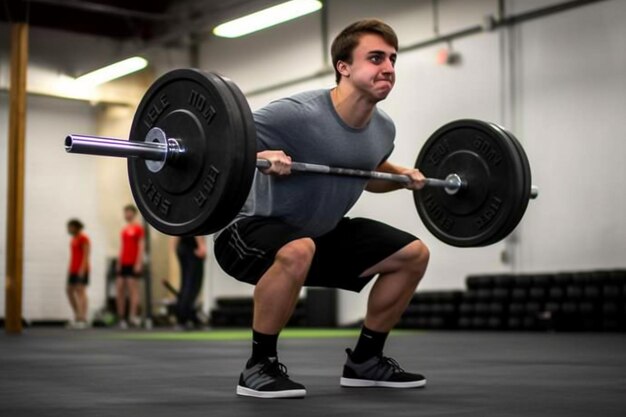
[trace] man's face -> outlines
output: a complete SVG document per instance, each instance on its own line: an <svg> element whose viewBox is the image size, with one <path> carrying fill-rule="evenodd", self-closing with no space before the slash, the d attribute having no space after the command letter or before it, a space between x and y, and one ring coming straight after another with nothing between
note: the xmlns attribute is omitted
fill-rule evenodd
<svg viewBox="0 0 626 417"><path fill-rule="evenodd" d="M384 100L391 91L395 82L395 65L397 54L395 48L386 43L381 36L373 34L365 34L361 36L358 46L353 51L351 64L345 63L345 70L349 76L347 81L353 84L356 88L367 96L371 97L374 102Z"/></svg>
<svg viewBox="0 0 626 417"><path fill-rule="evenodd" d="M68 234L72 236L76 236L78 232L77 228L75 226L69 225L67 226Z"/></svg>

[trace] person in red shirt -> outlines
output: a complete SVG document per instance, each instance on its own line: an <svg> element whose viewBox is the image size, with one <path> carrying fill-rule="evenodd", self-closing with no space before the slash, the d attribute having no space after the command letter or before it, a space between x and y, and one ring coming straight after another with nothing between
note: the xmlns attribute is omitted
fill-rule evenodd
<svg viewBox="0 0 626 417"><path fill-rule="evenodd" d="M67 224L68 233L72 236L70 244L70 258L66 291L68 298L74 314L74 321L68 324L69 328L83 329L87 327L87 314L88 300L86 290L89 280L89 264L90 242L88 236L83 231L84 225L79 219L70 219Z"/></svg>
<svg viewBox="0 0 626 417"><path fill-rule="evenodd" d="M136 207L132 205L124 206L124 217L127 224L121 231L121 247L118 261L116 265L117 270L116 287L116 302L119 325L122 328L127 328L129 323L125 320L126 314L126 296L128 293L129 301L129 319L132 325L138 326L142 323L138 316L138 312L140 300L139 283L143 271L144 229L141 224L137 221L137 211Z"/></svg>

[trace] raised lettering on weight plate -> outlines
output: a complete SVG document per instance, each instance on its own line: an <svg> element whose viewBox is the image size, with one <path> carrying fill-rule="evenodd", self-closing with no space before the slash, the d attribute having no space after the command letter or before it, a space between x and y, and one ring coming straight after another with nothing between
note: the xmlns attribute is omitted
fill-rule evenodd
<svg viewBox="0 0 626 417"><path fill-rule="evenodd" d="M203 180L202 184L200 189L193 198L198 207L202 207L208 201L209 197L213 192L217 182L220 172L215 166L211 166L208 173Z"/></svg>
<svg viewBox="0 0 626 417"><path fill-rule="evenodd" d="M171 105L167 96L167 95L163 94L156 100L150 104L146 112L146 115L143 120L144 125L148 128L152 128L160 115Z"/></svg>
<svg viewBox="0 0 626 417"><path fill-rule="evenodd" d="M487 207L479 216L475 218L475 222L478 228L479 229L483 229L493 221L500 210L502 206L502 200L496 196L492 196L487 205Z"/></svg>
<svg viewBox="0 0 626 417"><path fill-rule="evenodd" d="M192 89L189 96L188 103L193 107L199 111L202 117L203 117L207 124L210 124L216 114L216 112L213 106L209 104L205 96L199 92Z"/></svg>
<svg viewBox="0 0 626 417"><path fill-rule="evenodd" d="M501 163L502 159L500 152L489 144L490 143L480 136L476 136L472 144L476 150L484 156L486 160L494 166L497 166Z"/></svg>
<svg viewBox="0 0 626 417"><path fill-rule="evenodd" d="M143 192L147 199L159 212L165 216L169 214L171 206L171 201L166 198L159 192L157 188L152 181L153 180L148 179L147 182L143 183L141 187Z"/></svg>
<svg viewBox="0 0 626 417"><path fill-rule="evenodd" d="M447 231L451 230L455 223L453 219L448 216L441 207L435 200L432 193L427 193L423 199L426 209L429 214L429 218L431 218L435 224L439 225L441 229Z"/></svg>
<svg viewBox="0 0 626 417"><path fill-rule="evenodd" d="M447 140L439 140L436 144L430 151L426 159L426 163L434 166L438 165L441 161L449 152L450 148Z"/></svg>

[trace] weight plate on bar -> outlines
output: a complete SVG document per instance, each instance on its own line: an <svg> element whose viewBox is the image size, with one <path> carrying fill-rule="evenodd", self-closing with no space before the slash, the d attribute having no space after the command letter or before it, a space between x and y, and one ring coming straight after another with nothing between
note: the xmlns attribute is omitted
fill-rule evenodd
<svg viewBox="0 0 626 417"><path fill-rule="evenodd" d="M414 199L417 210L424 224L432 234L447 244L459 247L484 246L495 242L495 238L501 238L507 227L515 218L523 201L525 181L523 169L518 150L510 139L498 126L482 121L466 119L448 123L431 135L420 152L415 165L428 177L443 178L452 173L458 174L469 185L454 195L448 195L443 188L427 187L414 193Z"/></svg>
<svg viewBox="0 0 626 417"><path fill-rule="evenodd" d="M236 84L228 78L220 75L220 79L225 83L230 92L233 99L237 105L237 109L232 111L232 117L239 117L237 124L245 140L241 141L241 156L245 159L243 163L245 168L242 170L242 174L236 179L232 186L242 190L237 199L230 200L231 208L228 210L238 213L241 209L245 201L249 194L252 184L256 167L257 142L256 137L256 128L251 110L245 96Z"/></svg>
<svg viewBox="0 0 626 417"><path fill-rule="evenodd" d="M236 216L250 190L238 186L252 180L255 165L248 162L257 155L253 144L247 143L254 139L242 125L239 106L230 89L218 75L191 69L179 69L169 72L160 78L148 89L137 110L131 127L130 140L143 142L148 131L153 127L160 127L168 137L179 140L184 152L179 158L156 173L150 171L143 160L128 158L128 171L131 190L138 207L146 220L159 231L173 235L196 235L212 233L224 227Z"/></svg>
<svg viewBox="0 0 626 417"><path fill-rule="evenodd" d="M506 237L513 232L523 217L529 203L531 191L532 183L531 168L526 154L520 142L511 132L504 128L500 127L518 151L518 156L520 160L522 169L522 177L524 181L524 193L522 194L518 209L510 219L505 228L502 229L500 236L495 236L493 242L494 243Z"/></svg>

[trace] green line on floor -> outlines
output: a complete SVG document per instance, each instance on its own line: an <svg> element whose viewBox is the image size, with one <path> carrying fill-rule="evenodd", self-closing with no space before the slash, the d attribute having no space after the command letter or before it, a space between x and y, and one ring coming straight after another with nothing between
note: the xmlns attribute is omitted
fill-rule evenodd
<svg viewBox="0 0 626 417"><path fill-rule="evenodd" d="M250 340L252 331L248 330L231 329L233 330L216 330L194 331L187 332L181 331L125 332L118 332L111 334L107 338L127 340L185 341L233 341ZM314 328L310 329L286 329L281 332L281 339L326 339L350 337L355 337L359 335L361 329L333 329ZM416 332L406 331L393 331L394 335L403 334L413 334Z"/></svg>

